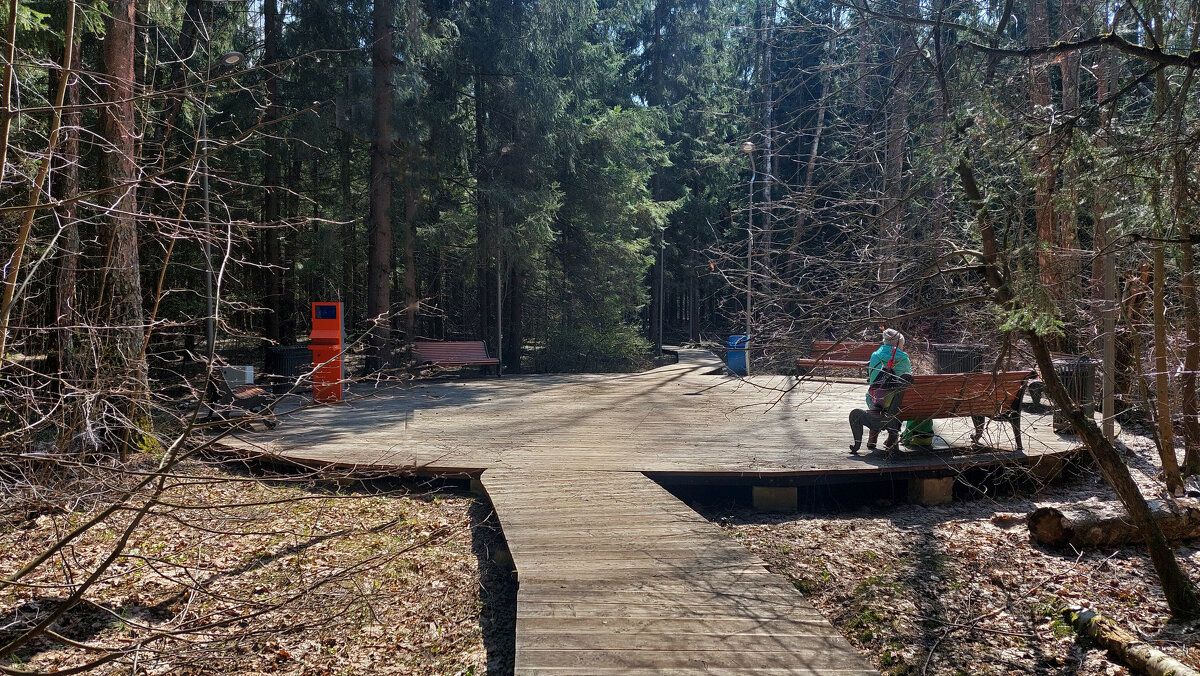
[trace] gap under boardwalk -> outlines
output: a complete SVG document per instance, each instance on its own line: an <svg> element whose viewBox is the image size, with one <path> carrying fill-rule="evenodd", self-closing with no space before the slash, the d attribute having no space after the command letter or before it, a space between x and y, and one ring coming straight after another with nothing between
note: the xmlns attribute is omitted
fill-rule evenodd
<svg viewBox="0 0 1200 676"><path fill-rule="evenodd" d="M481 478L499 519L518 574L516 674L877 674L861 656L785 579L768 571L764 563L640 472L558 472L533 469L488 469Z"/></svg>

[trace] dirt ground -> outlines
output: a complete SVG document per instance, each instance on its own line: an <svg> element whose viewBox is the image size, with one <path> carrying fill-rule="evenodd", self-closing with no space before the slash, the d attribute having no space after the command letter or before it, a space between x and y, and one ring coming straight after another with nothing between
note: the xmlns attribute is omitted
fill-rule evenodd
<svg viewBox="0 0 1200 676"><path fill-rule="evenodd" d="M1116 621L1170 655L1192 665L1200 665L1200 622L1169 624L1166 604L1143 547L1077 552L1052 551L1031 545L1022 517L1037 507L1068 504L1089 499L1115 499L1092 468L1082 467L1070 479L1046 487L1021 483L1004 496L982 494L941 507L881 504L834 515L763 515L740 508L706 509L704 513L765 560L773 571L785 576L884 674L1008 675L1025 674L1126 674L1128 670L1111 662L1093 643L1078 638L1057 610L1068 605L1085 605ZM1161 484L1149 477L1157 472L1154 445L1144 438L1126 434L1135 475L1148 497L1161 497ZM1200 550L1194 542L1175 551L1191 579L1200 583Z"/></svg>
<svg viewBox="0 0 1200 676"><path fill-rule="evenodd" d="M489 671L483 630L498 605L493 593L480 587L479 558L487 559L488 515L467 493L416 485L338 485L287 477L269 479L194 462L184 466L170 481L172 486L134 534L122 554L85 595L85 601L50 626L62 640L38 639L20 649L8 666L41 672L67 669L106 657L116 658L97 666L94 673L359 674L477 674ZM0 642L6 643L56 610L80 580L113 550L134 513L126 510L84 535L17 585L0 589ZM21 523L5 525L0 533L0 575L7 577L66 532L97 512L104 499L97 491L88 505L86 494L70 513L54 509Z"/></svg>
<svg viewBox="0 0 1200 676"><path fill-rule="evenodd" d="M492 559L503 538L488 504L446 484L336 483L190 461L168 480L168 489L113 564L86 593L84 602L50 625L60 640L39 639L21 648L5 667L43 671L65 670L108 658L93 673L184 674L512 674L516 587L510 569ZM1031 546L1019 517L1039 506L1113 497L1086 465L1065 481L1046 486L1019 483L932 508L882 502L850 511L777 515L755 513L742 506L697 506L702 512L785 576L885 674L1128 674L1087 641L1079 641L1057 613L1063 605L1088 605L1187 663L1200 664L1200 623L1168 625L1165 602L1141 548L1080 552L1051 551ZM0 588L0 642L8 642L55 611L89 571L115 548L136 511L128 509L74 542L17 585ZM136 477L136 467L116 478L94 468L55 495L37 494L30 512L0 524L0 576L6 577L106 504L104 497ZM1145 438L1127 435L1134 470L1147 496L1159 496L1153 447ZM1200 550L1195 543L1175 550L1193 580L1200 580Z"/></svg>

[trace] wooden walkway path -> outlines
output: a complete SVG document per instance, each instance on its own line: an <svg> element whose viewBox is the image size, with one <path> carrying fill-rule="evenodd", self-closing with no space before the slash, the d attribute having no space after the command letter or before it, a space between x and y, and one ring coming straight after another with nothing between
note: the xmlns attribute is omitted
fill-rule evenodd
<svg viewBox="0 0 1200 676"><path fill-rule="evenodd" d="M519 575L516 671L520 674L724 673L729 674L871 674L865 661L783 578L770 574L762 563L641 473L674 480L817 482L927 473L945 476L970 466L1033 462L1072 451L1078 442L1053 434L1048 416L1028 416L1023 420L1024 452L1013 451L1007 424L991 424L984 449L969 445L969 420L938 420L939 447L886 462L877 456L849 456L847 411L862 406L865 386L777 377L732 378L721 374L722 362L705 350L681 350L679 364L636 374L581 374L428 381L352 397L343 405L314 407L283 418L280 429L229 440L226 446L341 470L479 476L497 511Z"/></svg>
<svg viewBox="0 0 1200 676"><path fill-rule="evenodd" d="M908 471L955 471L969 466L1028 461L1041 455L1068 452L1078 443L1052 433L1049 416L1022 416L1026 452L1013 452L1010 425L990 422L985 440L989 448L972 448L968 418L935 421L940 446L932 452L901 453L893 462L871 455L849 456L848 411L864 405L865 385L764 376L742 380L718 373L722 363L707 350L680 350L679 364L635 374L568 374L423 381L375 392L358 384L345 404L319 407L280 417L281 426L273 432L247 434L227 442L233 446L315 464L440 475L463 474L476 476L486 468L538 467L543 469L637 471L683 478L743 476L810 477L823 481Z"/></svg>
<svg viewBox="0 0 1200 676"><path fill-rule="evenodd" d="M481 479L494 505L518 573L516 668L517 674L876 674L859 654L782 578L767 571L764 563L645 476L627 472L552 472L502 469L485 471Z"/></svg>

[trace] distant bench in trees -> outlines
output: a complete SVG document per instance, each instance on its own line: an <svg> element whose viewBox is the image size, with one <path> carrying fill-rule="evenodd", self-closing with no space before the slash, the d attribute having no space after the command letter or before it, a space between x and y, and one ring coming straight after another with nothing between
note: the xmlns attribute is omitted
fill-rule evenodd
<svg viewBox="0 0 1200 676"><path fill-rule="evenodd" d="M416 341L414 347L418 363L422 365L431 365L440 367L477 366L484 368L494 367L499 376L499 360L488 355L486 346L483 341Z"/></svg>
<svg viewBox="0 0 1200 676"><path fill-rule="evenodd" d="M921 420L971 416L975 427L971 440L977 444L983 435L984 417L1011 422L1017 450L1023 450L1020 425L1021 403L1028 383L1036 374L1030 370L1009 372L917 375L910 386L905 389L902 403L897 416L901 420Z"/></svg>
<svg viewBox="0 0 1200 676"><path fill-rule="evenodd" d="M873 353L879 348L879 344L873 343L822 341L813 341L809 357L797 360L797 366L804 368L826 367L845 368L866 368Z"/></svg>
<svg viewBox="0 0 1200 676"><path fill-rule="evenodd" d="M232 414L238 411L262 415L262 420L268 429L274 429L277 424L276 417L269 407L273 400L271 394L264 388L251 384L244 384L233 387L227 382L222 369L215 369L209 380L206 394L208 414L204 420L209 421L214 419L229 420L235 418Z"/></svg>

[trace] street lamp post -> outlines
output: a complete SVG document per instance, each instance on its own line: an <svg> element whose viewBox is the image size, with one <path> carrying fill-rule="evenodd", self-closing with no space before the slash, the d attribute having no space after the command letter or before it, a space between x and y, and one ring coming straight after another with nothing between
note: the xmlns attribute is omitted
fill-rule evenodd
<svg viewBox="0 0 1200 676"><path fill-rule="evenodd" d="M663 268L664 260L664 247L665 229L659 225L658 230L659 247L658 256L658 271L657 299L656 306L657 310L656 343L656 356L661 357L663 345L663 319L664 309L663 305L664 295L664 272Z"/></svg>
<svg viewBox="0 0 1200 676"><path fill-rule="evenodd" d="M752 290L753 235L753 200L756 177L756 171L753 154L755 149L755 143L746 140L741 146L742 152L746 154L749 161L752 174L749 186L749 195L747 223L747 256L745 318L746 326L745 330L746 338L745 346L746 354L746 375L749 376L749 355L751 328Z"/></svg>
<svg viewBox="0 0 1200 676"><path fill-rule="evenodd" d="M206 335L208 356L211 360L215 352L215 299L213 285L213 268L211 256L211 235L209 169L208 159L209 141L207 127L207 106L200 101L200 131L203 168L202 179L203 199L203 213L205 225L205 235L203 241L203 253L205 260L206 315ZM215 64L210 64L205 76L210 75L214 65L233 68L240 64L245 58L241 52L230 51L221 55Z"/></svg>

